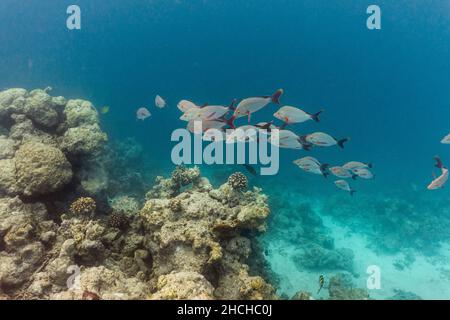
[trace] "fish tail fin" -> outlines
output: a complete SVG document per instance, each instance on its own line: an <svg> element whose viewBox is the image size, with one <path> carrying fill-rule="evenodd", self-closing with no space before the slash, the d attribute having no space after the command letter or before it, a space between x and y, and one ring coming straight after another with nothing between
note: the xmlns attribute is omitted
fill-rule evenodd
<svg viewBox="0 0 450 320"><path fill-rule="evenodd" d="M310 151L312 149L312 145L310 144L302 144L303 149L306 151Z"/></svg>
<svg viewBox="0 0 450 320"><path fill-rule="evenodd" d="M356 190L350 190L350 195L353 196L356 192Z"/></svg>
<svg viewBox="0 0 450 320"><path fill-rule="evenodd" d="M330 174L330 172L329 174L328 169L330 165L328 164L322 164L320 167L320 169L322 173L322 174L326 179Z"/></svg>
<svg viewBox="0 0 450 320"><path fill-rule="evenodd" d="M235 105L237 101L237 99L233 99L229 107L229 109L234 111L235 109Z"/></svg>
<svg viewBox="0 0 450 320"><path fill-rule="evenodd" d="M283 89L278 89L271 97L271 101L276 104L280 105L280 100L279 100L281 96L284 92Z"/></svg>
<svg viewBox="0 0 450 320"><path fill-rule="evenodd" d="M224 120L227 125L230 126L231 129L235 129L234 120L235 122L236 116L233 115L231 118L227 119Z"/></svg>
<svg viewBox="0 0 450 320"><path fill-rule="evenodd" d="M320 110L320 111L316 113L311 115L311 118L316 122L320 122L319 116L322 112L323 113L324 110Z"/></svg>
<svg viewBox="0 0 450 320"><path fill-rule="evenodd" d="M344 142L345 144L348 140L349 142L349 138L343 138L345 139L338 140L337 143L340 148L344 149Z"/></svg>
<svg viewBox="0 0 450 320"><path fill-rule="evenodd" d="M440 169L442 169L444 167L442 162L439 156L436 155L434 158L436 161L436 165L434 166Z"/></svg>
<svg viewBox="0 0 450 320"><path fill-rule="evenodd" d="M317 292L317 296L319 294L322 288L323 287L320 287Z"/></svg>
<svg viewBox="0 0 450 320"><path fill-rule="evenodd" d="M267 124L261 125L254 125L257 127L264 130L268 130L268 132L271 127L273 123L273 121L270 122L265 123Z"/></svg>

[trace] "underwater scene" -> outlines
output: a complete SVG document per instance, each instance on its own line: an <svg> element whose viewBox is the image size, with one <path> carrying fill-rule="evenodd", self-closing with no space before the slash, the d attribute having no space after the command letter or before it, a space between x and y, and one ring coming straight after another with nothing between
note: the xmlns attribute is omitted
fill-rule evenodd
<svg viewBox="0 0 450 320"><path fill-rule="evenodd" d="M73 300L450 300L450 186L446 187L450 158L450 0L128 0L0 0L0 300L40 299Z"/></svg>

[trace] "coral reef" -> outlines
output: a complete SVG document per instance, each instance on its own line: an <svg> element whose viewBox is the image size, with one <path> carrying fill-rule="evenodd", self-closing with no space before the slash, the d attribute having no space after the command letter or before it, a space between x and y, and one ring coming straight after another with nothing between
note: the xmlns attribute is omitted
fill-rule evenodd
<svg viewBox="0 0 450 320"><path fill-rule="evenodd" d="M71 165L61 150L41 143L37 143L27 142L20 147L16 152L15 157L15 161L17 185L18 192L27 196L31 196L40 194L51 193L59 190L68 184L72 178L72 172Z"/></svg>
<svg viewBox="0 0 450 320"><path fill-rule="evenodd" d="M111 227L116 228L121 230L126 229L129 225L129 219L125 214L116 212L113 212L109 217L109 224Z"/></svg>
<svg viewBox="0 0 450 320"><path fill-rule="evenodd" d="M312 300L312 294L309 292L303 291L299 291L290 299L293 300Z"/></svg>
<svg viewBox="0 0 450 320"><path fill-rule="evenodd" d="M416 294L411 292L407 292L402 290L397 289L393 291L395 294L387 300L423 300L421 297Z"/></svg>
<svg viewBox="0 0 450 320"><path fill-rule="evenodd" d="M305 203L298 203L296 204L278 204L279 207L273 206L277 211L277 215L273 217L270 223L272 230L270 237L263 236L262 241L266 244L275 240L282 240L294 245L297 249L290 256L294 264L300 271L305 270L326 272L333 271L345 271L353 273L354 269L354 254L352 250L347 248L335 248L334 241L328 234L328 230L324 226L322 220L311 206Z"/></svg>
<svg viewBox="0 0 450 320"><path fill-rule="evenodd" d="M239 172L237 172L230 175L230 177L228 179L228 184L235 190L243 190L247 189L248 185L248 181L245 175Z"/></svg>
<svg viewBox="0 0 450 320"><path fill-rule="evenodd" d="M226 299L259 299L275 297L273 288L260 277L249 275L249 266L245 263L251 252L250 240L239 234L245 231L264 231L265 221L269 213L265 196L257 189L245 193L237 192L226 183L216 190L196 174L191 189L172 198L175 184L178 189L181 180L187 183L188 179L181 178L181 173L193 173L187 169L177 168L170 179L157 179L158 185L152 189L151 196L140 213L147 236L145 242L153 258L153 274L163 279L165 275L175 273L177 277L186 272L195 272L195 276L202 275L211 286L202 285L200 289L191 289L195 292L201 291L203 296L210 296L209 286L214 287L214 297ZM231 199L235 204L231 207L227 204ZM154 198L155 194L164 195L160 198ZM172 295L164 291L163 296ZM216 270L221 270L220 275ZM157 293L156 297L162 296Z"/></svg>
<svg viewBox="0 0 450 320"><path fill-rule="evenodd" d="M97 117L88 103L77 100L64 109L62 101L57 112L59 120L67 116L67 123L60 124L59 134L34 132L34 124L27 118L13 117L17 109L2 109L5 115L11 116L11 129L22 119L28 128L26 140L14 140L22 134L2 137L1 141L11 148L3 153L2 162L0 212L0 295L8 299L248 299L276 299L275 290L249 266L253 249L249 234L264 231L266 219L270 211L267 205L267 197L257 188L244 192L236 190L227 183L215 190L197 168L178 167L169 179L157 178L157 184L147 193L147 200L142 208L134 197L117 193L106 202L110 211L102 210L101 195L109 189L86 188L87 181L92 181L90 173L92 166L103 166L98 160L106 156L93 149L91 156L73 157L77 154L53 144L63 133L65 127L95 122ZM95 197L85 196L89 190L96 190ZM81 115L69 114L73 110L81 110ZM37 197L44 193L52 194L52 197ZM27 96L26 91L18 91L19 96ZM26 204L21 195L31 197Z"/></svg>
<svg viewBox="0 0 450 320"><path fill-rule="evenodd" d="M264 266L262 254L256 254L252 236L266 230L266 220L270 212L265 195L257 187L247 191L248 182L244 175L237 173L231 176L226 183L215 189L197 168L177 167L169 178L158 177L152 187L145 180L149 177L138 170L143 164L142 148L130 138L125 143L108 143L108 137L100 128L99 115L92 103L84 100L67 100L62 97L53 97L45 90L10 89L0 93L0 297L8 299L276 299L275 289L262 278Z"/></svg>
<svg viewBox="0 0 450 320"><path fill-rule="evenodd" d="M330 300L365 300L369 299L369 293L364 289L357 288L353 288L351 277L347 274L339 273L331 278L328 285L329 297Z"/></svg>
<svg viewBox="0 0 450 320"><path fill-rule="evenodd" d="M106 144L106 134L102 132L99 126L97 113L91 104L87 102L81 103L77 100L66 101L63 97L51 97L46 90L34 90L29 92L24 89L10 89L0 92L0 123L3 129L0 138L0 160L4 169L0 173L0 195L13 196L17 195L35 198L59 192L69 184L77 177L76 182L81 184L79 179L80 173L86 171L88 161L81 161L74 156L81 150L86 159L94 159L96 152Z"/></svg>
<svg viewBox="0 0 450 320"><path fill-rule="evenodd" d="M70 207L70 212L75 215L93 215L95 212L97 207L94 199L87 197L82 197L73 202Z"/></svg>

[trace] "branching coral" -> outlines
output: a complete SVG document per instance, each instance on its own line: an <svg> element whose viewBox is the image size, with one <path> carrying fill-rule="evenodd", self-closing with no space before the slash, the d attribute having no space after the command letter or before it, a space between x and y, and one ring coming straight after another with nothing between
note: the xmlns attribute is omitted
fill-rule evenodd
<svg viewBox="0 0 450 320"><path fill-rule="evenodd" d="M83 197L78 199L71 204L70 209L71 213L77 215L91 215L95 213L96 209L96 204L95 200L89 197Z"/></svg>
<svg viewBox="0 0 450 320"><path fill-rule="evenodd" d="M245 175L239 172L235 172L237 173L233 173L228 179L228 184L235 190L243 190L247 189L248 185L248 181Z"/></svg>

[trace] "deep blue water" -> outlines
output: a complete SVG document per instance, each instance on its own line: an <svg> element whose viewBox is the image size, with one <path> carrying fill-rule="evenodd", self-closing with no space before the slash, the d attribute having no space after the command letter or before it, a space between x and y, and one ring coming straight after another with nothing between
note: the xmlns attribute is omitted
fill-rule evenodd
<svg viewBox="0 0 450 320"><path fill-rule="evenodd" d="M446 1L376 1L382 9L382 31L369 31L366 27L366 9L371 1L268 1L262 0L236 1L100 1L23 1L3 0L0 4L0 87L24 87L28 88L52 86L55 94L92 100L97 106L111 105L111 112L102 120L111 137L135 136L151 151L156 147L169 151L155 154L162 162L170 161L169 133L181 124L175 105L182 98L203 102L226 104L234 98L269 94L279 87L285 90L284 103L301 107L312 112L321 108L325 109L320 125L313 123L295 126L297 133L321 130L352 139L345 151L329 149L314 153L333 163L354 159L374 162L376 169L378 187L412 182L422 185L429 181L433 155L437 153L450 162L450 151L438 142L447 133L450 99L450 4ZM153 111L153 117L147 122L137 123L133 115L137 107L151 104L156 93L164 96L173 108ZM77 32L65 29L66 9L69 4L78 4L82 11L82 29ZM297 156L297 152L285 151L283 170L298 171L289 162ZM268 119L275 109L273 105L255 116L262 120Z"/></svg>
<svg viewBox="0 0 450 320"><path fill-rule="evenodd" d="M376 180L367 182L357 182L358 194L387 193L391 190L410 190L412 183L424 191L430 181L434 155L439 153L445 162L450 163L450 148L438 142L450 131L450 2L445 0L376 0L382 11L382 30L372 32L366 28L366 9L373 1L360 0L344 1L316 0L128 0L30 0L26 1L2 0L0 4L0 89L12 87L41 88L52 86L54 95L91 100L98 107L109 104L111 111L102 117L102 125L113 140L131 136L143 144L155 167L162 171L170 169L171 131L185 124L177 119L181 114L175 106L180 99L188 99L199 103L228 104L233 99L270 94L280 87L284 89L283 103L300 107L312 113L325 108L321 123L309 123L292 126L293 130L300 133L324 131L339 137L352 137L345 149L331 148L310 152L325 162L338 165L350 160L373 162ZM281 150L281 170L278 176L257 178L255 182L270 186L267 194L288 184L297 184L317 195L340 192L320 177L308 176L293 165L291 161L304 155L303 151ZM66 27L66 7L71 4L80 5L82 12L82 30L69 32ZM135 111L140 106L148 106L153 114L146 122L136 122ZM254 116L255 120L270 120L276 108L273 104ZM153 101L157 93L167 100L169 107L161 110L154 108ZM430 195L435 199L448 198L446 189Z"/></svg>

